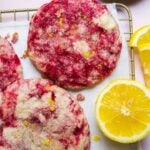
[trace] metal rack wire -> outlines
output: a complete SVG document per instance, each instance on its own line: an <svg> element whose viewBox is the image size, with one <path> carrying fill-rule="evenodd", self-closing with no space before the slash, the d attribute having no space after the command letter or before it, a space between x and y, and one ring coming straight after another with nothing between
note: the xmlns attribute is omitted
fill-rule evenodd
<svg viewBox="0 0 150 150"><path fill-rule="evenodd" d="M129 35L128 39L127 40L127 45L130 40L132 33L133 35L133 30L132 15L130 9L125 5L120 3L116 3L116 7L119 8L120 8L126 11L127 17L128 18L120 18L119 21L124 22L128 22L129 31L128 32L124 32L125 36L128 35ZM134 53L134 49L131 47L129 47L130 59L131 73L130 75L132 80L135 80L135 68Z"/></svg>
<svg viewBox="0 0 150 150"><path fill-rule="evenodd" d="M124 34L126 38L127 43L128 43L130 39L133 32L132 16L130 11L128 7L126 5L119 3L113 3L115 4L117 9L119 9L123 11L125 11L125 12L127 16L126 18L119 18L119 21L122 23L127 23L128 25L128 31L126 32L124 32ZM5 10L0 10L0 22L3 22L3 16L1 15L6 14L13 14L13 20L16 21L17 21L17 15L20 13L24 13L26 14L26 18L29 22L30 16L31 18L31 13L35 12L38 9L32 8L28 9L21 9ZM130 60L130 65L131 69L130 74L131 79L134 80L135 78L135 71L134 56L134 52L133 48L129 48Z"/></svg>

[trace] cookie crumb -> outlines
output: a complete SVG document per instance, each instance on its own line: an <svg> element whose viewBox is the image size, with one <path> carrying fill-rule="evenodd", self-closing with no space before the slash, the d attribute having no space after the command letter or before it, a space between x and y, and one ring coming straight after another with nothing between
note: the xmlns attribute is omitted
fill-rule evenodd
<svg viewBox="0 0 150 150"><path fill-rule="evenodd" d="M85 100L85 96L81 93L77 94L77 99L78 101L82 101Z"/></svg>
<svg viewBox="0 0 150 150"><path fill-rule="evenodd" d="M12 36L11 42L14 44L18 41L19 37L19 34L16 32L14 32Z"/></svg>
<svg viewBox="0 0 150 150"><path fill-rule="evenodd" d="M10 34L9 33L4 37L7 41L10 37Z"/></svg>
<svg viewBox="0 0 150 150"><path fill-rule="evenodd" d="M21 57L21 59L24 59L28 57L28 51L26 49Z"/></svg>

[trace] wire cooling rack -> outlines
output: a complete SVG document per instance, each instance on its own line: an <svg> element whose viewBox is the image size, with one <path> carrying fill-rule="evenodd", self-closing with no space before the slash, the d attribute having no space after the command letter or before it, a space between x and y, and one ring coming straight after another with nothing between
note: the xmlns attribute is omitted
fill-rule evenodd
<svg viewBox="0 0 150 150"><path fill-rule="evenodd" d="M117 10L119 17L119 22L125 26L126 32L124 29L124 35L126 39L127 45L129 41L133 32L132 16L130 11L128 7L125 5L121 3L112 3L116 5ZM37 9L33 8L28 9L27 7L26 9L22 9L0 10L0 22L3 22L4 20L4 16L2 15L8 14L12 14L11 19L13 19L13 21L18 21L18 18L19 14L23 13L28 21L29 21L32 15L36 10L37 12ZM134 52L133 48L129 48L130 62L130 75L131 79L135 80L135 71L134 56ZM107 5L106 3L105 5ZM120 14L122 15L119 15Z"/></svg>

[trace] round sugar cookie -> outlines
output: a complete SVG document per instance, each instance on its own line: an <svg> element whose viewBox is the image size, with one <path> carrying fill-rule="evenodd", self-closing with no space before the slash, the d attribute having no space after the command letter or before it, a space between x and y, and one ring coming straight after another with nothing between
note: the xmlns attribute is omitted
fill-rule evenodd
<svg viewBox="0 0 150 150"><path fill-rule="evenodd" d="M31 150L90 150L90 135L89 126L85 116L82 109L79 104L77 100L76 100L68 94L68 92L57 86L51 84L48 80L40 79L24 79L16 81L12 84L4 91L3 96L3 102L2 106L3 110L3 119L4 123L2 133L2 138L7 142L7 146L15 150L22 150L26 149Z"/></svg>
<svg viewBox="0 0 150 150"><path fill-rule="evenodd" d="M22 76L22 69L20 61L17 55L16 55L14 50L10 42L9 42L5 39L1 37L0 38L0 91L6 90L5 89L8 85L21 78Z"/></svg>
<svg viewBox="0 0 150 150"><path fill-rule="evenodd" d="M101 81L109 75L113 71L116 66L120 53L122 47L118 25L113 17L106 7L96 0L52 0L51 2L42 6L33 16L30 23L28 38L28 54L30 58L38 69L48 77L56 84L63 87L71 89L76 90L82 89L96 84Z"/></svg>

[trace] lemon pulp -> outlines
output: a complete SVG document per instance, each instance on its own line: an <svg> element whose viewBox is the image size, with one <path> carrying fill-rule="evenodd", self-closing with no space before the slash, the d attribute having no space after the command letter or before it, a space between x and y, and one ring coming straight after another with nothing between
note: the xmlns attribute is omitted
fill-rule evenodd
<svg viewBox="0 0 150 150"><path fill-rule="evenodd" d="M138 48L140 52L139 55L140 60L143 71L145 83L148 88L150 88L150 44L143 44L138 47Z"/></svg>
<svg viewBox="0 0 150 150"><path fill-rule="evenodd" d="M113 82L108 85L102 92L98 98L96 104L96 116L98 125L106 136L111 139L121 143L130 143L138 141L143 138L148 134L150 127L150 99L148 95L148 90L143 86L135 81L127 80L121 80L121 79Z"/></svg>
<svg viewBox="0 0 150 150"><path fill-rule="evenodd" d="M150 43L150 25L146 25L142 27L135 31L131 37L129 44L130 47L137 47L142 44Z"/></svg>

